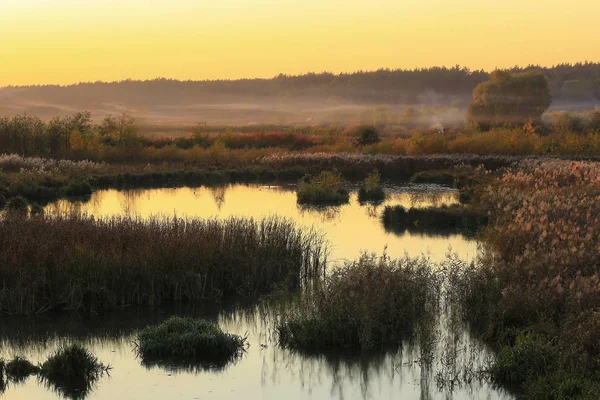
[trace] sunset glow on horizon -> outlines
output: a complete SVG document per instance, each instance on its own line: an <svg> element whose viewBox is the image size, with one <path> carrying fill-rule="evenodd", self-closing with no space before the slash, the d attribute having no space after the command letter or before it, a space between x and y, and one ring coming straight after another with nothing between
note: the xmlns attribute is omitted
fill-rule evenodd
<svg viewBox="0 0 600 400"><path fill-rule="evenodd" d="M159 77L200 80L205 79L271 77L280 73L299 74L311 71L349 72L382 68L406 68L461 65L474 69L490 69L531 64L552 65L565 62L600 61L600 35L596 28L600 5L597 0L577 0L568 4L557 0L546 0L543 7L535 0L476 1L472 0L306 0L302 2L287 0L221 0L217 1L169 0L0 0L0 86L38 84L65 84L100 80L149 79Z"/></svg>

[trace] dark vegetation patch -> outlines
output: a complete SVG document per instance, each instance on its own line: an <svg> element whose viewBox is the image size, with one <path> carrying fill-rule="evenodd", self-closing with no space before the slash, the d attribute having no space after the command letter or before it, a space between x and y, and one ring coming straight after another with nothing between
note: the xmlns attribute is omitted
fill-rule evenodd
<svg viewBox="0 0 600 400"><path fill-rule="evenodd" d="M193 361L223 364L241 355L245 348L246 339L238 335L229 334L224 332L214 324L206 320L180 317L172 317L158 325L146 327L137 335L137 351L145 365L163 361L176 362L186 362Z"/></svg>
<svg viewBox="0 0 600 400"><path fill-rule="evenodd" d="M358 197L360 203L368 202L379 203L384 201L386 197L385 191L383 189L381 185L381 176L377 170L374 170L364 181L362 186L359 188Z"/></svg>
<svg viewBox="0 0 600 400"><path fill-rule="evenodd" d="M93 388L96 382L106 373L110 370L110 367L103 364L88 350L77 344L73 344L62 348L57 351L52 355L41 365L40 374L41 379L60 394L65 397L75 399L84 399Z"/></svg>
<svg viewBox="0 0 600 400"><path fill-rule="evenodd" d="M529 399L597 399L600 371L600 349L598 340L600 336L600 288L598 243L594 239L600 232L598 164L590 162L529 162L508 171L488 189L482 198L493 222L483 234L488 253L479 263L465 267L451 277L451 289L456 305L460 307L462 316L474 333L498 349L498 356L489 369L492 377L499 385L516 386L519 395Z"/></svg>
<svg viewBox="0 0 600 400"><path fill-rule="evenodd" d="M174 218L145 220L124 218L98 219L83 217L41 217L31 218L17 216L0 220L0 281L4 282L0 290L0 312L10 314L30 314L53 310L75 310L100 313L124 305L157 305L170 302L198 302L206 300L218 301L236 297L252 298L271 291L274 285L292 290L297 289L313 278L320 276L325 264L326 250L320 236L313 232L300 229L291 221L278 218L270 218L258 221L250 219L207 220Z"/></svg>
<svg viewBox="0 0 600 400"><path fill-rule="evenodd" d="M439 282L427 261L407 259L391 260L385 257L379 258L373 256L363 255L358 261L352 262L332 271L319 286L305 296L296 307L286 312L277 324L277 330L280 343L285 346L302 351L321 351L334 348L367 350L388 345L400 345L402 341L412 337L418 330L431 323L435 316L438 304Z"/></svg>
<svg viewBox="0 0 600 400"><path fill-rule="evenodd" d="M4 374L5 366L5 361L1 359L0 360L0 394L3 394L6 389L6 385L7 386Z"/></svg>
<svg viewBox="0 0 600 400"><path fill-rule="evenodd" d="M7 378L13 382L21 382L30 376L39 373L39 367L33 364L29 361L21 357L17 357L5 364L5 370Z"/></svg>
<svg viewBox="0 0 600 400"><path fill-rule="evenodd" d="M474 235L483 227L487 225L488 221L488 217L469 207L461 205L455 205L438 207L416 208L411 208L407 209L399 205L394 206L387 206L384 210L382 217L382 221L386 230L401 234L406 231L413 232L434 232L442 234L461 233L469 235Z"/></svg>
<svg viewBox="0 0 600 400"><path fill-rule="evenodd" d="M343 204L349 202L349 192L345 187L342 175L337 171L329 171L325 170L314 176L306 176L298 183L297 190L297 200L299 204L310 204L314 205L333 204Z"/></svg>

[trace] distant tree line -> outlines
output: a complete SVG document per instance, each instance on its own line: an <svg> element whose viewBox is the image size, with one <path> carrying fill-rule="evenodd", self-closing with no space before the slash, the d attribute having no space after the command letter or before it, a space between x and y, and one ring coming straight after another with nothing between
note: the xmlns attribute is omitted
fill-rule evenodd
<svg viewBox="0 0 600 400"><path fill-rule="evenodd" d="M107 101L124 103L129 106L151 104L184 104L193 101L213 101L219 97L244 96L272 98L329 98L349 101L373 103L408 104L427 103L429 95L443 95L450 101L455 100L465 104L469 101L472 91L477 85L490 79L492 73L456 66L451 68L437 67L410 70L398 69L382 69L370 72L364 71L338 74L326 73L311 73L295 76L281 74L271 79L212 80L202 81L179 81L165 78L141 81L129 80L109 83L99 82L62 86L52 85L5 88L5 99L26 98L46 102L78 105L83 108L93 108ZM518 73L534 71L543 73L548 79L548 85L554 101L600 101L600 63L585 62L574 64L561 64L551 67L531 66L510 68L507 72Z"/></svg>

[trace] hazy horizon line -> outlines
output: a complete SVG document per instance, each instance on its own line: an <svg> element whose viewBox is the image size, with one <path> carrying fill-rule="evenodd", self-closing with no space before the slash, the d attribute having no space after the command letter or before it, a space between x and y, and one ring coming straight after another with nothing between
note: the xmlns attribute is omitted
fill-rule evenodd
<svg viewBox="0 0 600 400"><path fill-rule="evenodd" d="M139 79L129 78L120 80L104 81L100 80L92 81L81 81L64 84L56 83L40 83L24 85L12 85L0 86L0 89L34 88L47 87L57 87L66 88L80 85L103 84L115 84L129 82L139 83L165 80L166 81L193 83L239 82L250 81L268 81L276 79L280 77L293 78L301 77L311 75L329 75L338 77L346 75L364 74L373 73L381 71L392 72L412 72L436 69L451 69L465 70L471 73L490 73L496 70L513 70L534 68L551 69L562 66L593 65L599 65L600 61L593 61L585 60L587 61L567 62L549 65L535 64L519 65L517 64L510 67L501 68L497 68L487 70L483 68L475 69L457 64L451 66L447 65L434 65L426 67L404 68L400 67L396 68L382 67L377 69L334 72L324 70L319 72L313 71L309 71L298 74L291 74L281 73L268 77L252 77L228 78L206 79L194 79L170 78L163 76L159 76L152 78Z"/></svg>

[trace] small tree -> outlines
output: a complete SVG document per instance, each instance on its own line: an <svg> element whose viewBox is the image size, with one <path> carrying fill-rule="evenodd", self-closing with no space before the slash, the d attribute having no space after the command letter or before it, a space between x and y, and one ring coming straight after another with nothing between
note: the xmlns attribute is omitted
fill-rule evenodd
<svg viewBox="0 0 600 400"><path fill-rule="evenodd" d="M588 132L595 133L600 133L600 109L596 109L592 114L590 118L590 122L587 128Z"/></svg>
<svg viewBox="0 0 600 400"><path fill-rule="evenodd" d="M583 133L584 129L585 129L583 119L575 114L569 113L554 113L553 118L552 127L555 132L564 133Z"/></svg>
<svg viewBox="0 0 600 400"><path fill-rule="evenodd" d="M538 121L551 104L551 97L547 78L540 72L532 71L521 73L512 74L506 71L496 70L491 75L489 80L478 85L473 92L473 102L469 105L467 113L467 120L484 129L500 125L523 125L529 121Z"/></svg>
<svg viewBox="0 0 600 400"><path fill-rule="evenodd" d="M356 129L356 142L355 142L357 146L363 146L375 144L380 142L379 132L375 127L371 126L361 126Z"/></svg>
<svg viewBox="0 0 600 400"><path fill-rule="evenodd" d="M135 137L137 134L137 129L134 118L129 111L124 111L116 117L110 114L106 115L100 127L100 132L101 136L109 136L120 142Z"/></svg>

